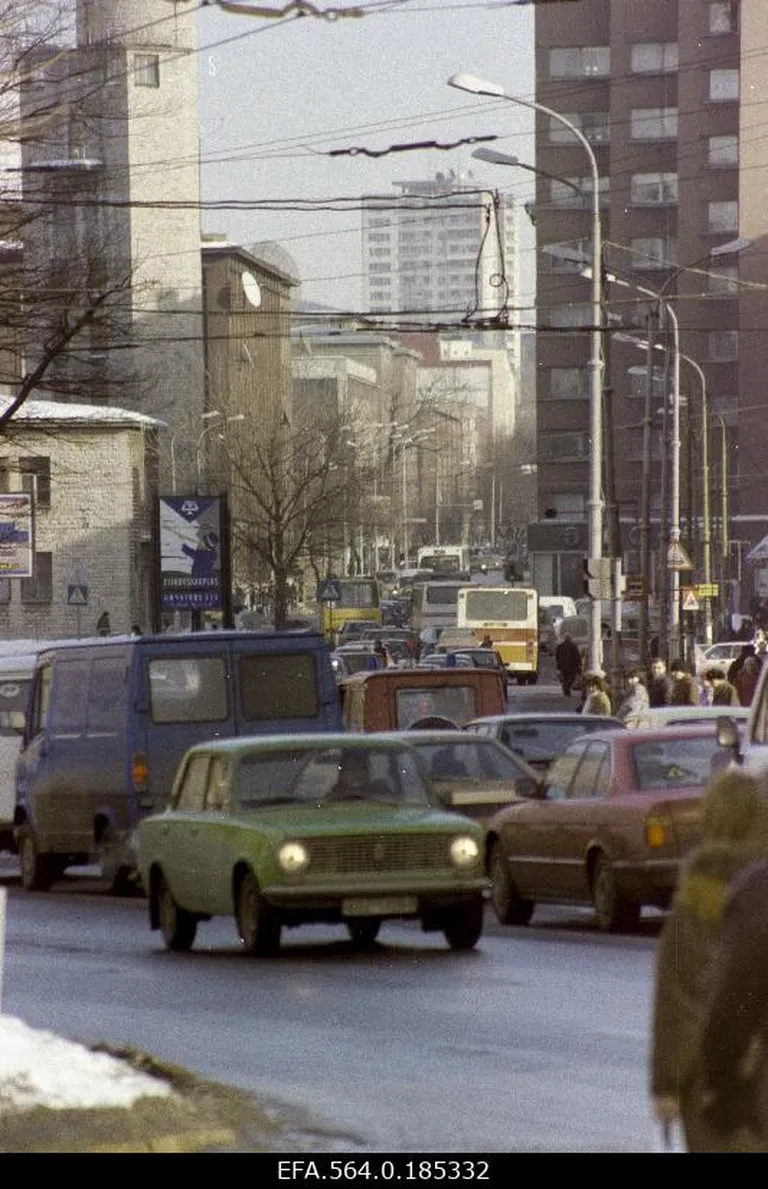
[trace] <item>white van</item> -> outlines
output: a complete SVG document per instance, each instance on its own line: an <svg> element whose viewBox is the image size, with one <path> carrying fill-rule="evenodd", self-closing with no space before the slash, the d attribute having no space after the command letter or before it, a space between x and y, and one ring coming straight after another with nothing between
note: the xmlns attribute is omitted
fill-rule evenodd
<svg viewBox="0 0 768 1189"><path fill-rule="evenodd" d="M0 649L0 851L16 852L13 830L15 803L15 766L20 750L25 721L25 712L36 661L38 642L29 640L4 642ZM15 645L28 651L15 651Z"/></svg>

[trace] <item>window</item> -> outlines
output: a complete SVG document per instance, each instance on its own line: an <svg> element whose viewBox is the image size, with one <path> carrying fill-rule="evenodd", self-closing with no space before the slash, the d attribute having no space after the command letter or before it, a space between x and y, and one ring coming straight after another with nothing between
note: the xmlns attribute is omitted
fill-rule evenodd
<svg viewBox="0 0 768 1189"><path fill-rule="evenodd" d="M719 0L709 3L709 33L715 35L732 33L738 31L738 5L737 0Z"/></svg>
<svg viewBox="0 0 768 1189"><path fill-rule="evenodd" d="M739 96L739 73L737 69L710 70L709 79L709 99L714 102L720 102L738 100Z"/></svg>
<svg viewBox="0 0 768 1189"><path fill-rule="evenodd" d="M678 43L639 43L632 46L631 53L631 69L633 73L644 74L668 73L678 71Z"/></svg>
<svg viewBox="0 0 768 1189"><path fill-rule="evenodd" d="M640 108L631 110L631 139L636 140L651 140L674 139L678 132L678 107L665 107L663 108Z"/></svg>
<svg viewBox="0 0 768 1189"><path fill-rule="evenodd" d="M603 797L607 791L609 771L608 749L605 744L594 743L588 746L567 793L568 798L593 799Z"/></svg>
<svg viewBox="0 0 768 1189"><path fill-rule="evenodd" d="M711 272L707 275L709 292L713 297L726 296L732 296L738 292L739 286L739 272L738 265L720 266L717 272Z"/></svg>
<svg viewBox="0 0 768 1189"><path fill-rule="evenodd" d="M709 359L714 362L728 362L735 361L738 357L738 332L734 330L726 330L722 331L714 331L709 334Z"/></svg>
<svg viewBox="0 0 768 1189"><path fill-rule="evenodd" d="M89 680L89 662L85 660L70 660L57 665L54 672L51 708L52 712L50 723L52 731L58 736L77 736L83 733L86 729Z"/></svg>
<svg viewBox="0 0 768 1189"><path fill-rule="evenodd" d="M627 370L628 390L630 397L642 398L646 395L647 383L647 370L645 366L633 365ZM664 373L662 368L654 367L652 377L652 388L653 396L657 399L662 398Z"/></svg>
<svg viewBox="0 0 768 1189"><path fill-rule="evenodd" d="M134 57L134 84L138 86L156 88L160 87L160 63L158 54L136 53Z"/></svg>
<svg viewBox="0 0 768 1189"><path fill-rule="evenodd" d="M723 233L736 232L738 228L738 201L724 201L710 202L708 209L708 228L711 233Z"/></svg>
<svg viewBox="0 0 768 1189"><path fill-rule="evenodd" d="M595 47L588 46L551 49L549 58L550 76L554 78L608 76L610 71L610 48L601 46Z"/></svg>
<svg viewBox="0 0 768 1189"><path fill-rule="evenodd" d="M565 367L563 368L551 368L549 374L549 398L557 400L580 399L586 399L587 394L586 372L582 369L575 367Z"/></svg>
<svg viewBox="0 0 768 1189"><path fill-rule="evenodd" d="M228 715L227 682L224 657L186 657L188 658L152 659L148 666L152 721L157 723L180 722L208 722L225 720Z"/></svg>
<svg viewBox="0 0 768 1189"><path fill-rule="evenodd" d="M228 813L231 809L231 800L229 780L229 763L227 759L222 757L212 758L209 772L205 800L205 811L210 812Z"/></svg>
<svg viewBox="0 0 768 1189"><path fill-rule="evenodd" d="M542 256L542 269L554 273L573 273L578 274L587 267L590 259L590 247L584 240L576 240L545 245L540 248Z"/></svg>
<svg viewBox="0 0 768 1189"><path fill-rule="evenodd" d="M319 713L318 688L319 682L314 655L308 652L266 655L258 654L242 656L239 662L240 695L245 721L281 719L316 719Z"/></svg>
<svg viewBox="0 0 768 1189"><path fill-rule="evenodd" d="M568 121L581 131L590 144L609 143L610 139L610 117L607 111L597 113L577 113L569 114L563 113ZM552 143L573 145L575 141L573 132L559 120L550 116L549 138Z"/></svg>
<svg viewBox="0 0 768 1189"><path fill-rule="evenodd" d="M28 604L43 604L52 602L52 554L48 552L35 552L33 563L33 576L21 579L21 602Z"/></svg>
<svg viewBox="0 0 768 1189"><path fill-rule="evenodd" d="M117 732L117 725L127 701L128 675L127 661L125 657L111 656L93 660L91 672L90 697L88 708L88 735L103 734L114 736Z"/></svg>
<svg viewBox="0 0 768 1189"><path fill-rule="evenodd" d="M199 812L203 811L209 761L208 755L199 755L192 757L185 767L183 778L175 803L174 808L181 811L190 812Z"/></svg>
<svg viewBox="0 0 768 1189"><path fill-rule="evenodd" d="M675 239L654 238L635 238L631 239L632 261L632 268L638 271L662 269L676 265L677 249L677 244Z"/></svg>
<svg viewBox="0 0 768 1189"><path fill-rule="evenodd" d="M585 461L589 456L589 439L587 433L559 433L543 436L539 442L539 455L542 462L556 462Z"/></svg>
<svg viewBox="0 0 768 1189"><path fill-rule="evenodd" d="M738 135L710 136L708 143L708 163L710 167L715 168L732 167L738 165Z"/></svg>
<svg viewBox="0 0 768 1189"><path fill-rule="evenodd" d="M555 511L558 519L565 520L581 520L585 518L586 498L582 493L558 493L552 495L549 503Z"/></svg>
<svg viewBox="0 0 768 1189"><path fill-rule="evenodd" d="M11 602L11 584L9 579L5 578L0 579L0 604L7 604Z"/></svg>
<svg viewBox="0 0 768 1189"><path fill-rule="evenodd" d="M550 180L550 200L552 205L564 207L582 207L591 201L593 182L591 177L577 177ZM599 178L599 205L606 208L610 202L610 178L604 175Z"/></svg>
<svg viewBox="0 0 768 1189"><path fill-rule="evenodd" d="M631 202L635 205L664 205L678 203L678 173L645 173L632 175L631 182Z"/></svg>
<svg viewBox="0 0 768 1189"><path fill-rule="evenodd" d="M50 458L44 457L25 457L19 459L19 469L21 476L21 487L23 491L32 494L35 508L50 508L51 487Z"/></svg>

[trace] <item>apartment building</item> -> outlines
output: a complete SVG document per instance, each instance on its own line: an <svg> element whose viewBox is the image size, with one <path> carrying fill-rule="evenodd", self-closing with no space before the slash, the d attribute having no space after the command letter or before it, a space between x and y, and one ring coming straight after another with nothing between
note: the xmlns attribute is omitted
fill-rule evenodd
<svg viewBox="0 0 768 1189"><path fill-rule="evenodd" d="M768 356L763 324L768 273L767 234L768 139L765 128L768 93L768 6L761 0L647 0L642 4L583 0L577 5L543 5L536 8L536 100L577 127L590 145L597 169L603 240L603 349L606 426L603 490L607 513L618 506L625 566L635 570L643 485L648 311L662 311L657 342L668 343L672 319L664 314L664 302L676 312L679 329L681 446L680 505L683 538L694 554L694 579L699 578L705 483L709 479L711 532L723 579L733 578L739 560L729 554L733 541L754 542L768 532L768 508L763 477L768 463L767 404L762 391ZM591 260L593 174L588 152L563 121L538 110L536 119L538 292L537 397L539 517L563 521L585 520L591 448L589 426L590 282L582 267ZM659 536L665 487L670 481L671 422L664 427L664 396L673 387L668 353L657 353L651 389L651 473L646 472L654 543ZM746 580L735 597L748 604L751 592ZM654 304L649 292L665 298Z"/></svg>

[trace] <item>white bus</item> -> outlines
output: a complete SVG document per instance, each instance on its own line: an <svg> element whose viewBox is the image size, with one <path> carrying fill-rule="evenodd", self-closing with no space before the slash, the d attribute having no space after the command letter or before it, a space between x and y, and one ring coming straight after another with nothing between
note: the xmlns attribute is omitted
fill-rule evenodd
<svg viewBox="0 0 768 1189"><path fill-rule="evenodd" d="M411 624L414 631L418 633L428 627L448 628L457 626L457 609L459 592L465 584L463 580L452 581L444 580L422 582L413 586Z"/></svg>
<svg viewBox="0 0 768 1189"><path fill-rule="evenodd" d="M495 587L478 585L464 586L459 590L457 608L457 627L472 629L479 643L489 636L493 647L500 655L510 675L515 677L519 684L535 684L538 679L539 653L538 595L535 589L519 587Z"/></svg>
<svg viewBox="0 0 768 1189"><path fill-rule="evenodd" d="M435 578L450 578L454 576L464 575L468 577L470 569L469 545L432 545L419 548L417 555L417 563L419 567L431 571Z"/></svg>

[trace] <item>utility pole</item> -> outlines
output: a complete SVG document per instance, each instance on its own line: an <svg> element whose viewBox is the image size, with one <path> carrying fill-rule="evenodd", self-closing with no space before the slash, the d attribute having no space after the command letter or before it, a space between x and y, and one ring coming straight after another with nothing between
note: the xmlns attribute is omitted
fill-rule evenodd
<svg viewBox="0 0 768 1189"><path fill-rule="evenodd" d="M651 579L651 536L650 531L653 403L654 397L654 370L653 355L656 333L656 304L649 304L647 319L647 352L645 398L643 424L643 452L640 521L640 569L643 581L643 593L639 629L639 656L641 665L646 666L649 653L649 606Z"/></svg>

